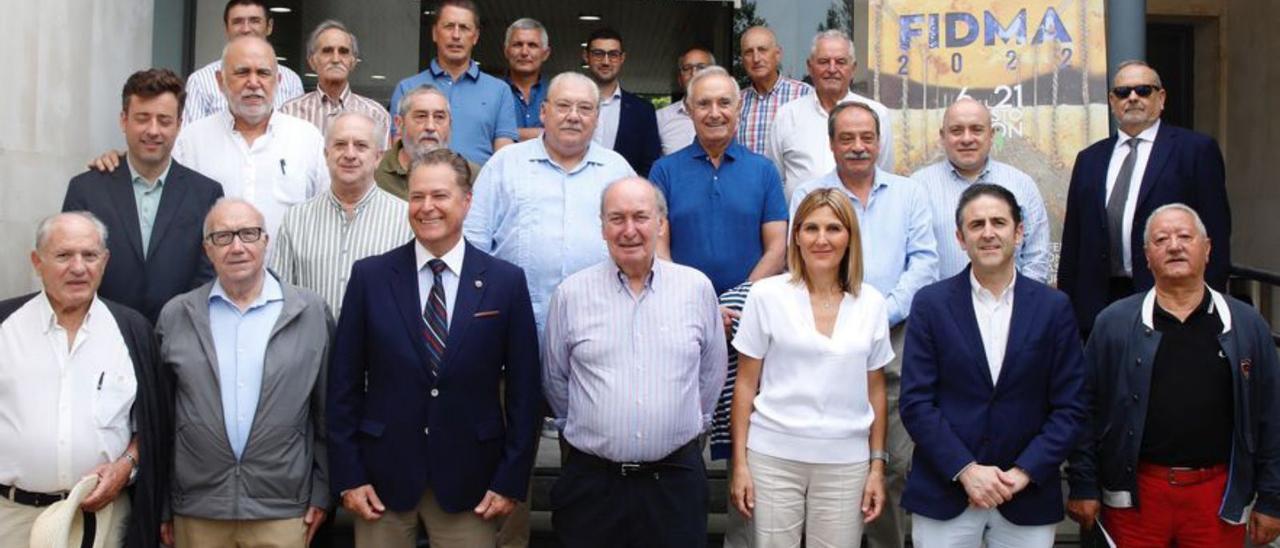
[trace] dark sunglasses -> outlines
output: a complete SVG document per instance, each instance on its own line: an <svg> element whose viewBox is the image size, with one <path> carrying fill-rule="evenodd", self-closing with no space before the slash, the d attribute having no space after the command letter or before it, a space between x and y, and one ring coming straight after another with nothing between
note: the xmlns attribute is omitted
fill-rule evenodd
<svg viewBox="0 0 1280 548"><path fill-rule="evenodd" d="M1127 99L1132 92L1136 92L1139 97L1146 98L1161 88L1158 86L1145 84L1136 86L1117 86L1110 91L1118 99Z"/></svg>

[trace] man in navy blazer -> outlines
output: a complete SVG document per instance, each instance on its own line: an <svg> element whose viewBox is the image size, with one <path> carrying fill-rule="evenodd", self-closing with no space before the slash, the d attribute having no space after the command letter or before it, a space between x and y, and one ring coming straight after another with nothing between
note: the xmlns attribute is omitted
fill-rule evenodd
<svg viewBox="0 0 1280 548"><path fill-rule="evenodd" d="M1152 288L1154 281L1143 254L1142 224L1157 207L1172 203L1184 203L1198 211L1214 244L1205 278L1211 286L1224 291L1230 268L1230 212L1225 186L1225 165L1217 142L1209 136L1160 122L1166 94L1157 71L1140 61L1126 61L1119 66L1109 98L1111 110L1118 122L1119 133L1089 146L1077 155L1069 187L1063 232L1057 286L1069 296L1083 334L1087 336L1098 313L1109 304L1131 294Z"/></svg>
<svg viewBox="0 0 1280 548"><path fill-rule="evenodd" d="M527 491L542 403L536 329L524 272L467 244L460 233L471 199L469 167L462 157L444 148L413 159L409 175L409 221L416 239L385 254L358 261L352 269L335 338L328 392L331 486L354 515L357 547L415 547L417 524L422 520L434 546L494 546L498 518L508 514Z"/></svg>
<svg viewBox="0 0 1280 548"><path fill-rule="evenodd" d="M616 30L606 27L594 31L589 37L583 53L583 60L588 68L588 75L599 85L601 100L599 120L593 137L594 141L617 152L625 158L637 174L646 178L654 161L661 156L661 142L657 124L656 112L651 103L634 94L622 90L618 79L626 57L621 36Z"/></svg>
<svg viewBox="0 0 1280 548"><path fill-rule="evenodd" d="M181 124L185 93L182 80L168 69L149 69L133 73L124 85L120 125L127 142L127 159L110 172L90 170L71 179L61 211L90 211L108 227L108 248L111 256L98 293L103 297L135 309L154 324L164 304L174 296L198 287L215 275L202 246L202 223L207 213L224 192L220 184L174 161L170 155Z"/></svg>
<svg viewBox="0 0 1280 548"><path fill-rule="evenodd" d="M1082 394L1085 371L1078 332L1065 295L1016 272L1013 255L1023 236L1021 213L1013 194L999 185L975 184L962 193L956 213L957 238L972 262L962 273L917 292L908 321L903 363L900 409L903 424L917 444L901 505L913 514L912 535L916 546L999 546L1052 547L1056 525L1064 517L1059 469L1083 430L1086 411Z"/></svg>

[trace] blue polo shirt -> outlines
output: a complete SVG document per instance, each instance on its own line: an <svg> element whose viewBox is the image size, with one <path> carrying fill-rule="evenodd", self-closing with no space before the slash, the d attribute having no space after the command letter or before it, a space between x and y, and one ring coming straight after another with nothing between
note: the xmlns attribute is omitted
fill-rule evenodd
<svg viewBox="0 0 1280 548"><path fill-rule="evenodd" d="M530 89L530 100L526 103L523 98L523 94L517 86L508 79L504 79L510 88L515 106L517 128L542 128L543 124L540 118L540 109L542 104L546 99L548 85L545 77L541 77Z"/></svg>
<svg viewBox="0 0 1280 548"><path fill-rule="evenodd" d="M448 97L451 111L452 129L449 147L475 164L484 164L493 153L493 141L498 138L518 139L515 102L508 84L479 70L479 64L472 60L467 71L455 81L433 58L427 70L403 80L396 86L391 99L392 110L396 112L401 97L412 89L424 84L431 84L439 89Z"/></svg>
<svg viewBox="0 0 1280 548"><path fill-rule="evenodd" d="M763 254L761 227L764 223L788 220L788 213L781 179L776 167L765 157L751 152L734 141L725 152L719 168L715 167L697 140L692 144L655 162L649 174L650 179L661 188L668 202L671 250L673 262L696 268L710 278L718 295L745 281Z"/></svg>

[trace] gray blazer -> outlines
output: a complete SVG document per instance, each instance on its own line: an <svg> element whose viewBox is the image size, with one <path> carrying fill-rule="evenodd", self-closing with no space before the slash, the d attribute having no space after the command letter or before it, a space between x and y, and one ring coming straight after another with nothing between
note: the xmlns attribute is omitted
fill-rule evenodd
<svg viewBox="0 0 1280 548"><path fill-rule="evenodd" d="M241 520L294 518L303 515L308 506L329 507L324 401L327 361L334 327L326 304L318 294L282 282L283 307L267 344L260 399L243 456L238 462L226 435L217 364L209 317L209 298L214 282L175 297L164 306L156 325L162 364L175 375L175 443L171 488L172 514L209 519Z"/></svg>

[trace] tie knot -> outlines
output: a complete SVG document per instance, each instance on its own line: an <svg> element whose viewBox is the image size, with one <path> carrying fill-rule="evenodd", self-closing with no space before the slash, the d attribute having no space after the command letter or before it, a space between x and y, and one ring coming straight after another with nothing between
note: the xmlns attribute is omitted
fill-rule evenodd
<svg viewBox="0 0 1280 548"><path fill-rule="evenodd" d="M442 273L447 267L446 263L439 259L430 259L427 264L434 274L438 275Z"/></svg>
<svg viewBox="0 0 1280 548"><path fill-rule="evenodd" d="M1135 137L1130 139L1125 143L1132 149L1136 150L1141 141L1140 138Z"/></svg>

